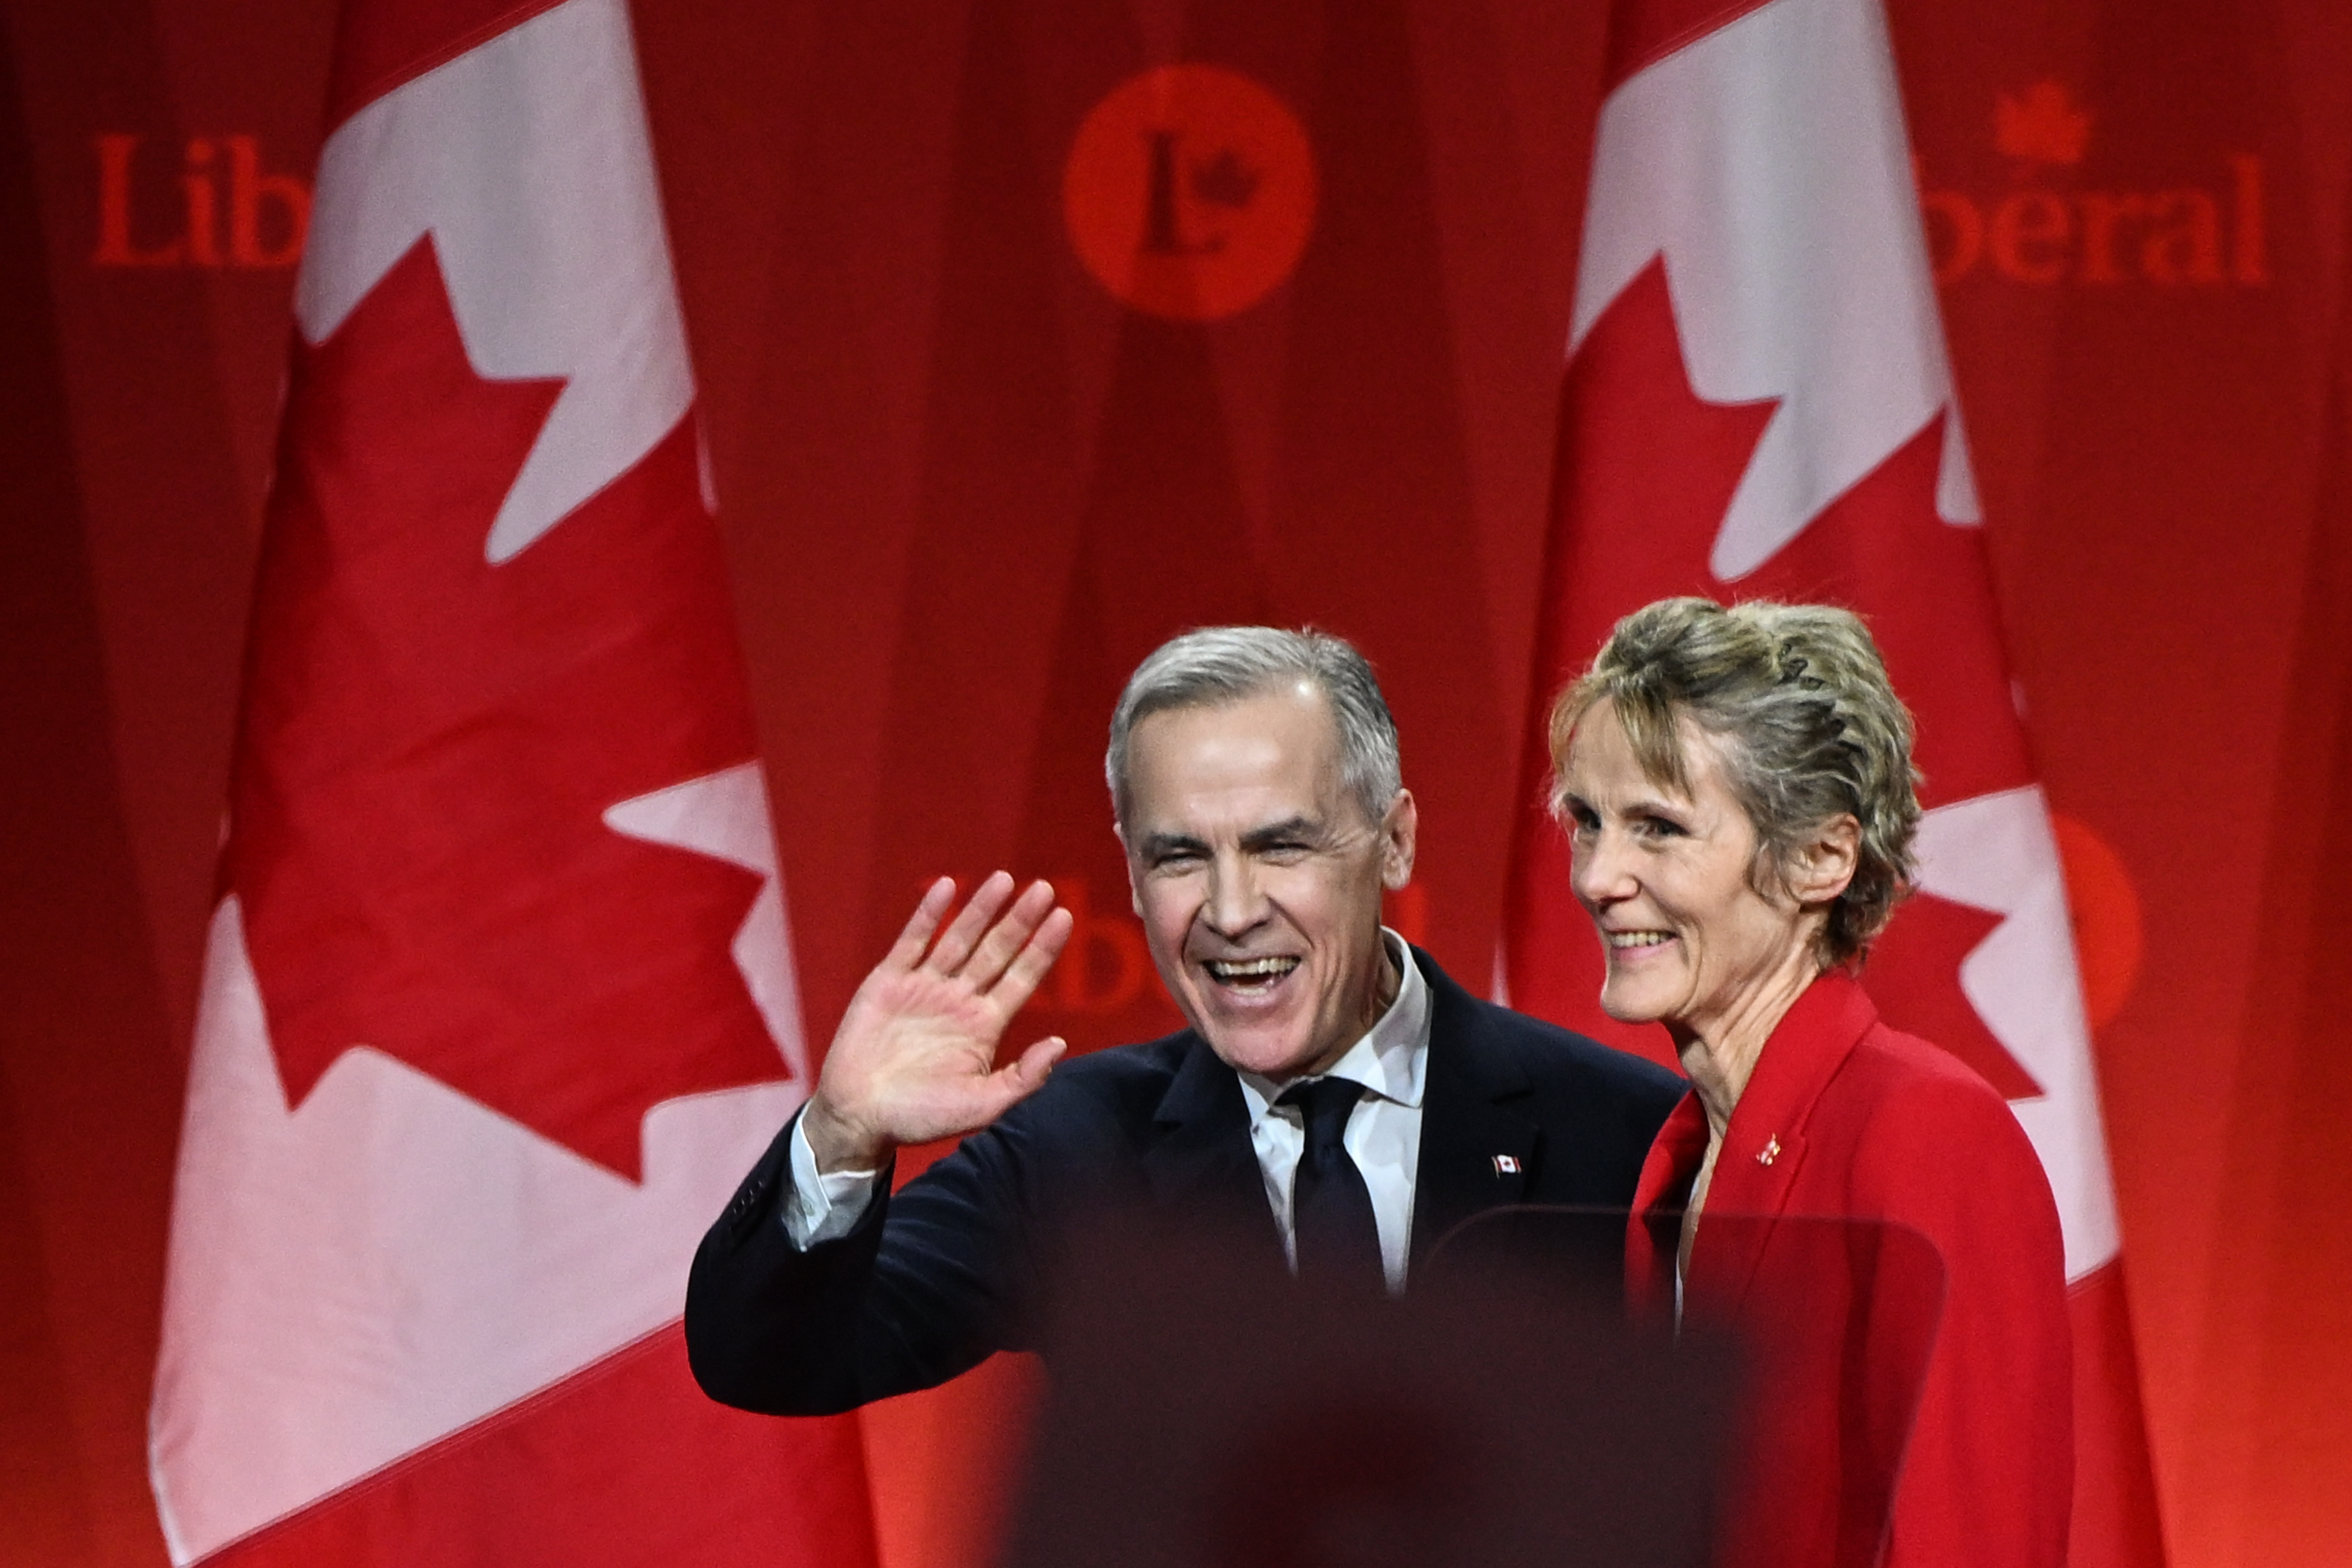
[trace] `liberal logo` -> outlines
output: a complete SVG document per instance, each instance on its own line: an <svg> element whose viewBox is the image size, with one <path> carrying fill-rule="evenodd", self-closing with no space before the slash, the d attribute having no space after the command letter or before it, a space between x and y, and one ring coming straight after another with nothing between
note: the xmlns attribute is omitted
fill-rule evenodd
<svg viewBox="0 0 2352 1568"><path fill-rule="evenodd" d="M2077 188L2076 175L2090 152L2095 119L2058 80L2042 80L2016 94L1997 93L1992 124L1994 147L2010 160L2011 188L1996 195L1928 186L1923 168L1921 198L1937 282L1948 285L1977 276L2037 286L2144 284L2169 287L2259 287L2269 283L2264 168L2259 156L2231 154L2199 179L2147 189Z"/></svg>
<svg viewBox="0 0 2352 1568"><path fill-rule="evenodd" d="M1311 232L1318 193L1313 152L1303 126L1277 97L1252 79L1219 67L1180 65L1149 70L1117 88L1090 111L1080 127L1065 166L1064 214L1074 247L1090 274L1111 294L1133 308L1172 319L1204 321L1229 316L1256 303L1290 275Z"/></svg>
<svg viewBox="0 0 2352 1568"><path fill-rule="evenodd" d="M309 223L312 192L305 180L293 173L267 170L257 138L243 134L190 138L183 144L175 182L168 147L159 156L142 156L142 135L108 132L93 138L97 176L95 240L89 260L100 267L276 269L293 267L300 256Z"/></svg>

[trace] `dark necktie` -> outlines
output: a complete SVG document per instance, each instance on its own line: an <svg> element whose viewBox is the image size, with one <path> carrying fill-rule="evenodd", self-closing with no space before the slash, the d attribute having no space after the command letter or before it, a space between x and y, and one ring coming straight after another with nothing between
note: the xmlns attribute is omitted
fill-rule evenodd
<svg viewBox="0 0 2352 1568"><path fill-rule="evenodd" d="M1370 1293L1385 1290L1378 1228L1368 1187L1343 1142L1349 1117L1363 1090L1358 1083L1337 1077L1291 1086L1276 1103L1301 1109L1306 1144L1294 1177L1294 1234L1298 1273L1301 1280Z"/></svg>

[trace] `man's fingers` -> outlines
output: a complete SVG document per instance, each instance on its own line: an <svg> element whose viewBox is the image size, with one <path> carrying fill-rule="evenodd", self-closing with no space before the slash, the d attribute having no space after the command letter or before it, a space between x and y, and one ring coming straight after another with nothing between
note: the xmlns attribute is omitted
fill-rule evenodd
<svg viewBox="0 0 2352 1568"><path fill-rule="evenodd" d="M1054 910L1055 894L1051 885L1041 880L1030 884L982 938L964 967L963 977L978 990L985 991L994 987L1016 954L1025 946Z"/></svg>
<svg viewBox="0 0 2352 1568"><path fill-rule="evenodd" d="M945 911L951 905L956 889L952 879L942 876L931 883L879 967L903 970L911 969L920 959Z"/></svg>
<svg viewBox="0 0 2352 1568"><path fill-rule="evenodd" d="M992 873L974 889L968 903L940 934L925 961L926 967L941 975L959 974L974 947L1009 897L1014 883L1010 874L1001 871Z"/></svg>
<svg viewBox="0 0 2352 1568"><path fill-rule="evenodd" d="M1075 916L1067 908L1055 908L1035 927L992 989L992 998L1008 1014L1018 1010L1031 997L1066 946L1074 929Z"/></svg>

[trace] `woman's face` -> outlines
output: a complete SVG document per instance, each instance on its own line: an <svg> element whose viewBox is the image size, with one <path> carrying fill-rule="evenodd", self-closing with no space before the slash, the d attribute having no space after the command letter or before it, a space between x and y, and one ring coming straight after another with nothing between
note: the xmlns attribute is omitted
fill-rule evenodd
<svg viewBox="0 0 2352 1568"><path fill-rule="evenodd" d="M1608 700L1603 699L1579 721L1561 768L1561 789L1573 852L1572 888L1595 924L1607 960L1601 1007L1618 1021L1665 1023L1677 1038L1721 1040L1749 1009L1786 1006L1791 983L1800 988L1814 971L1810 944L1822 919L1768 877L1769 895L1750 883L1759 838L1726 779L1718 742L1686 718L1679 721L1689 794L1647 779Z"/></svg>

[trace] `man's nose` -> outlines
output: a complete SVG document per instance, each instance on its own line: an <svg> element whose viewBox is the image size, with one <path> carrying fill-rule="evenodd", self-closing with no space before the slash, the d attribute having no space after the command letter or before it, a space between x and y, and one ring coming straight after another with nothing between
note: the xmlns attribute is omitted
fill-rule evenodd
<svg viewBox="0 0 2352 1568"><path fill-rule="evenodd" d="M1265 903L1255 867L1247 855L1219 855L1212 862L1210 884L1203 915L1211 928L1223 937L1238 937L1264 919Z"/></svg>

